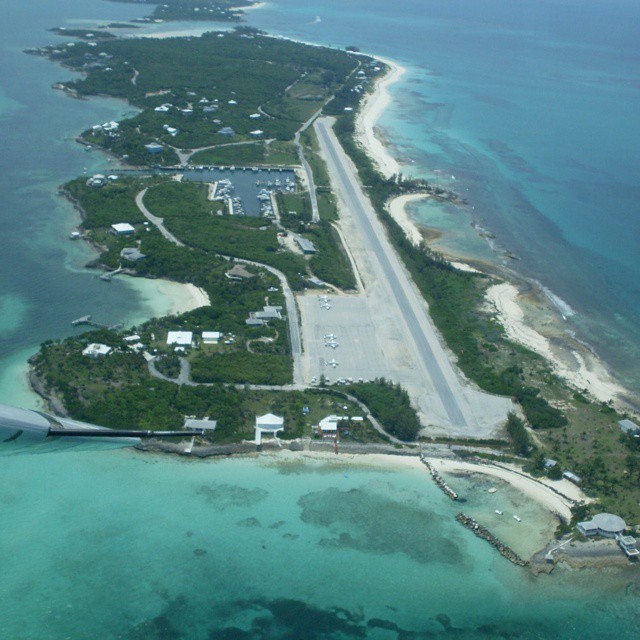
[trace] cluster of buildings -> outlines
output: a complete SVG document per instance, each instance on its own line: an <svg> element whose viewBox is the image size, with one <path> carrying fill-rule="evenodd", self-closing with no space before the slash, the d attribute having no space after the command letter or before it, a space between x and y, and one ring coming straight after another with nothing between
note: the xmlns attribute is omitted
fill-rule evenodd
<svg viewBox="0 0 640 640"><path fill-rule="evenodd" d="M614 514L606 513L601 513L592 517L591 520L578 523L577 527L579 532L584 535L589 537L598 536L615 539L620 547L627 556L632 559L638 559L640 552L637 547L637 540L632 536L623 534L627 528L626 522L620 517Z"/></svg>
<svg viewBox="0 0 640 640"><path fill-rule="evenodd" d="M194 333L191 331L168 331L166 343L169 346L174 346L174 351L179 352L185 352L186 349L192 347L194 343ZM215 345L222 341L226 344L233 344L235 341L235 336L232 334L227 334L217 331L201 331L201 342L205 345Z"/></svg>

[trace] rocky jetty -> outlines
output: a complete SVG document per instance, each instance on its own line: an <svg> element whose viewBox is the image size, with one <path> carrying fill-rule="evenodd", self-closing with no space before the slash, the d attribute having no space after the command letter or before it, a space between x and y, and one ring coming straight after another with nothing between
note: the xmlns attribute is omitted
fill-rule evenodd
<svg viewBox="0 0 640 640"><path fill-rule="evenodd" d="M434 480L436 484L451 500L456 501L458 500L458 494L454 490L449 487L441 476L434 468L425 456L421 454L420 459L425 466L426 466Z"/></svg>
<svg viewBox="0 0 640 640"><path fill-rule="evenodd" d="M469 529L477 536L487 541L493 547L504 557L511 562L516 565L524 567L528 566L529 562L523 559L510 547L499 540L486 528L469 516L461 512L456 515L456 520Z"/></svg>

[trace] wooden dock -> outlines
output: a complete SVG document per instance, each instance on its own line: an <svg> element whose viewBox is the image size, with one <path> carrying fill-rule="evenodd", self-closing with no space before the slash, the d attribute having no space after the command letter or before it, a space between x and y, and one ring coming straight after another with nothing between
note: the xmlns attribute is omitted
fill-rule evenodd
<svg viewBox="0 0 640 640"><path fill-rule="evenodd" d="M100 323L93 320L91 315L87 315L76 319L71 322L72 326L88 325L97 328L111 330L118 330L124 327L124 323L118 323L111 325Z"/></svg>

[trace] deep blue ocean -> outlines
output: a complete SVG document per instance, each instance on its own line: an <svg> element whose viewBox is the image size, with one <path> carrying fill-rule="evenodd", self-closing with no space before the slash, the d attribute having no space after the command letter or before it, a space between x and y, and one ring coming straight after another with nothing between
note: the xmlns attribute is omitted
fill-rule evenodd
<svg viewBox="0 0 640 640"><path fill-rule="evenodd" d="M345 456L337 463L268 458L198 462L121 450L0 455L0 639L236 640L409 639L631 640L640 637L640 579L637 566L627 570L559 572L536 578L508 563L453 520L458 507L437 491L424 469L358 467ZM275 33L338 46L352 45L399 60L410 72L393 90L396 101L380 124L410 172L453 184L471 203L466 211L423 209L419 215L449 231L451 248L483 255L484 249L456 230L476 220L495 233L498 242L519 256L518 269L549 287L577 312L570 319L630 381L638 376L638 229L638 51L639 6L630 2L424 0L313 2L281 0L251 14L250 23ZM45 29L126 19L146 14L147 7L92 0L0 0L4 18L0 24L0 213L3 231L0 258L0 402L33 403L23 384L24 362L43 340L71 333L70 320L89 312L106 321L135 320L148 312L137 293L121 281L106 285L82 267L92 255L87 248L66 239L78 215L55 195L59 183L109 165L99 153L85 153L72 137L91 124L123 116L129 107L111 100L74 101L50 87L70 74L48 61L23 54L24 49L60 40ZM488 519L514 547L530 551L556 523L528 499L496 481L497 493L488 495L486 481L453 479L469 512ZM523 518L496 522L496 505Z"/></svg>

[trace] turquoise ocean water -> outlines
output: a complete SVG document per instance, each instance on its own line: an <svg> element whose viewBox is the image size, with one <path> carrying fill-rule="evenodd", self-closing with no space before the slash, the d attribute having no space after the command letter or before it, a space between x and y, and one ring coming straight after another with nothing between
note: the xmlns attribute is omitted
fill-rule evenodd
<svg viewBox="0 0 640 640"><path fill-rule="evenodd" d="M559 306L568 319L565 327L593 346L636 394L640 386L640 262L638 251L640 235L640 188L638 180L640 137L640 4L631 0L614 0L605 3L594 0L402 0L394 3L383 0L317 1L311 4L280 0L251 15L251 24L292 37L339 46L358 45L362 50L393 58L409 68L404 80L391 89L396 101L380 121L397 156L406 162L405 172L445 184L470 200L466 209L427 204L418 208L416 219L446 232L439 246L455 254L493 260L497 258L470 226L472 221L496 235L496 245L517 255L519 261L507 261L509 266L540 282L564 302Z"/></svg>
<svg viewBox="0 0 640 640"><path fill-rule="evenodd" d="M0 456L0 638L254 639L359 638L528 638L545 639L636 638L640 633L640 583L636 572L572 572L537 579L507 563L453 520L457 508L433 487L425 472L261 459L192 462L123 450L39 452ZM592 28L590 43L562 46L568 35L555 33L568 19L548 19L536 8L536 26L518 23L518 11L503 3L449 2L315 2L312 8L287 0L252 14L251 22L283 34L336 45L355 44L406 63L412 71L395 93L405 96L382 121L400 153L415 163L415 171L439 169L435 176L453 175L475 204L478 215L500 235L512 215L520 234L529 225L569 251L600 251L600 257L635 268L624 256L626 237L606 257L585 228L559 238L564 227L535 201L535 193L547 191L548 201L571 198L558 187L580 172L569 163L551 186L526 179L520 156L541 173L538 145L520 146L516 133L521 107L516 72L511 103L495 98L496 66L480 69L490 56L495 65L519 66L499 49L489 56L492 45L528 32L527 47L539 47L540 33L569 59L584 55L609 37ZM0 254L0 401L28 403L20 382L24 359L43 339L69 334L69 319L88 313L113 322L145 314L132 290L116 282L106 286L81 267L90 255L84 246L65 240L77 218L71 209L55 197L55 186L79 174L108 166L99 154L85 153L70 139L85 127L126 113L125 105L103 100L76 102L49 87L69 73L44 60L24 55L21 49L57 41L45 28L143 15L145 8L93 0L33 0L28 3L2 1L0 99L3 250ZM466 510L489 519L496 503L523 516L522 524L501 523L501 535L524 551L554 523L532 505L503 486L491 498L482 482L465 482ZM621 60L617 77L608 63L594 80L623 93L634 88L624 83L631 61ZM602 167L623 184L632 169L617 167L618 157ZM466 84L473 69L464 69L464 47L477 67L478 85ZM531 268L531 272L579 310L581 305ZM596 148L606 136L593 129L584 144ZM491 31L490 45L478 42L479 23ZM601 238L614 231L618 219L602 225ZM528 204L520 210L507 207L512 197ZM548 100L561 115L560 92ZM502 137L486 133L503 121ZM601 274L613 288L614 276L603 268ZM489 104L481 118L471 106ZM585 36L576 25L571 43ZM633 122L621 140L633 140ZM572 78L565 67L556 70L560 77ZM540 135L549 135L549 125L540 123ZM534 7L553 8L556 3L537 2ZM437 212L445 222L454 213ZM585 151L576 155L589 167ZM456 91L470 102L452 99Z"/></svg>

